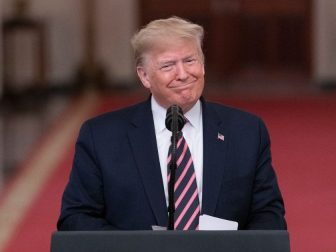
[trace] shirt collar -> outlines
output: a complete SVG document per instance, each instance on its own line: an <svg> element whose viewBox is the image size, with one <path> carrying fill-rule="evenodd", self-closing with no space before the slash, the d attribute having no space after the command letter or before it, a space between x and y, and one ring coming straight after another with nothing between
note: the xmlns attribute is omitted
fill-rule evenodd
<svg viewBox="0 0 336 252"><path fill-rule="evenodd" d="M166 115L166 109L160 105L158 104L153 95L151 97L151 105L153 116L155 129L156 133L162 132L162 131L166 129L165 123ZM195 129L199 128L201 121L201 104L199 99L194 106L184 115L192 127L197 128Z"/></svg>
<svg viewBox="0 0 336 252"><path fill-rule="evenodd" d="M158 104L153 95L151 97L151 105L153 116L155 129L156 133L162 132L166 127L165 124L166 113L166 109L160 105Z"/></svg>
<svg viewBox="0 0 336 252"><path fill-rule="evenodd" d="M201 108L201 103L199 99L194 106L184 115L192 127L196 128L197 130L200 126L202 113Z"/></svg>

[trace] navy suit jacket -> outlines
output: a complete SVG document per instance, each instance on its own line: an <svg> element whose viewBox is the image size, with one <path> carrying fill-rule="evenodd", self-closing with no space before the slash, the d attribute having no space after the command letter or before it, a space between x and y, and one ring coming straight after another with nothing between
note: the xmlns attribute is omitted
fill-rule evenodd
<svg viewBox="0 0 336 252"><path fill-rule="evenodd" d="M77 141L73 165L69 181L63 194L61 214L57 224L59 230L103 230L110 229L133 230L142 230L151 229L151 225L167 226L168 215L158 154L150 99L142 103L117 111L104 114L88 121L83 124ZM208 102L202 100L203 127L203 161L203 184L202 213L221 218L239 222L239 229L286 229L283 201L271 163L270 142L267 130L263 122L255 116L226 106ZM218 133L224 135L224 141L218 138Z"/></svg>

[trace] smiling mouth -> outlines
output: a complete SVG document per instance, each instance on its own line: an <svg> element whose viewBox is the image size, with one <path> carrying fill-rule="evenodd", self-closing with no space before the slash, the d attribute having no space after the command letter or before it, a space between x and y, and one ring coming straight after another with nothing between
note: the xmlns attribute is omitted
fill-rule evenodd
<svg viewBox="0 0 336 252"><path fill-rule="evenodd" d="M195 85L193 84L197 81L196 80L186 83L182 83L178 85L175 85L170 88L174 89L185 89L193 85Z"/></svg>

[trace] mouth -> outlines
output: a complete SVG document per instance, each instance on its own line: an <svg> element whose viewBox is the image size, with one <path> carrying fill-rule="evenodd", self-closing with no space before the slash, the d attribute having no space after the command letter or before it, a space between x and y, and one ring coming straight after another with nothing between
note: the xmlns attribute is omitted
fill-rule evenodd
<svg viewBox="0 0 336 252"><path fill-rule="evenodd" d="M190 82L184 83L180 83L176 85L172 85L171 88L177 90L181 90L189 88L197 81L195 80Z"/></svg>

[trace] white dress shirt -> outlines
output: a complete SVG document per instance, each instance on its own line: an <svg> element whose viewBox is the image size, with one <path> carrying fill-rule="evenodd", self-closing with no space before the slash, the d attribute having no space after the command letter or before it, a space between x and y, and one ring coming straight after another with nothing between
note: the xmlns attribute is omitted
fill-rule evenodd
<svg viewBox="0 0 336 252"><path fill-rule="evenodd" d="M199 99L196 104L184 115L188 121L184 126L182 130L185 139L189 147L193 161L194 166L196 175L196 179L200 204L200 208L202 205L202 199L203 155L203 132L202 113L201 104ZM168 151L171 144L171 137L172 133L166 128L165 123L166 113L166 109L162 107L158 104L152 95L151 102L151 106L153 115L155 130L157 144L160 163L165 195L167 206L169 200L168 195L167 172L167 161Z"/></svg>

